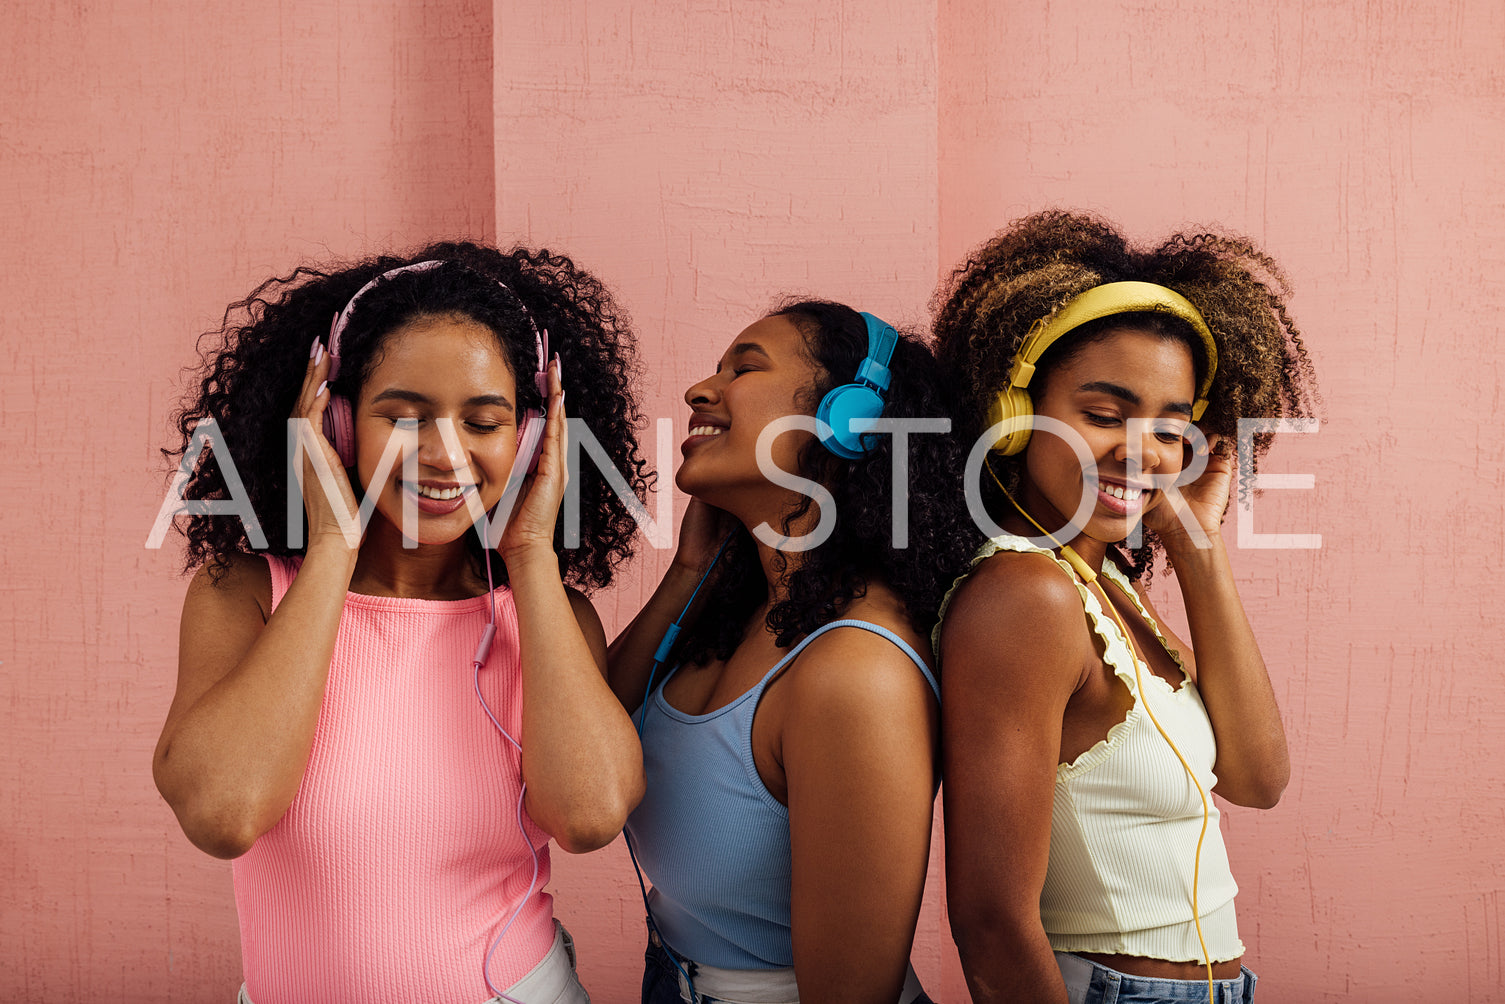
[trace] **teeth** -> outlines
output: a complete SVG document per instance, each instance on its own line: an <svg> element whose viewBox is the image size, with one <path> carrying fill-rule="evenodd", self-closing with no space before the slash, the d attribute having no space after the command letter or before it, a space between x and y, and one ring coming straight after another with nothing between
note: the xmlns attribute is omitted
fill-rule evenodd
<svg viewBox="0 0 1505 1004"><path fill-rule="evenodd" d="M418 485L416 491L420 496L438 500L451 500L465 493L466 487L462 486L448 489L439 489L426 486Z"/></svg>
<svg viewBox="0 0 1505 1004"><path fill-rule="evenodd" d="M1121 500L1130 501L1138 500L1142 494L1142 489L1108 485L1100 485L1100 488L1103 492Z"/></svg>
<svg viewBox="0 0 1505 1004"><path fill-rule="evenodd" d="M723 431L721 428L712 426L701 426L699 427L692 427L689 431L689 436L709 436L720 435Z"/></svg>

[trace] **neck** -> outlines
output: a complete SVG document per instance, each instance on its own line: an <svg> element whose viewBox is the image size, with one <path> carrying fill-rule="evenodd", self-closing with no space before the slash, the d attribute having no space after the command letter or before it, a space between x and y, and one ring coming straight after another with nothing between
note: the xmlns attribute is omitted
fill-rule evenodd
<svg viewBox="0 0 1505 1004"><path fill-rule="evenodd" d="M1026 477L1015 495L1016 505L1001 524L1010 531L1033 537L1045 536L1056 550L1068 545L1091 569L1100 569L1107 553L1108 543L1090 537L1083 533L1073 533L1068 527L1069 517L1057 511ZM1021 513L1026 513L1049 533L1045 535Z"/></svg>
<svg viewBox="0 0 1505 1004"><path fill-rule="evenodd" d="M819 522L820 513L817 505L812 502L810 509L785 527L786 514L805 497L782 491L774 498L751 504L744 498L741 505L735 503L721 506L738 520L752 537L765 580L769 607L788 597L788 578L801 564L804 552L778 548L760 540L754 528L764 524L781 540L802 536L813 531Z"/></svg>
<svg viewBox="0 0 1505 1004"><path fill-rule="evenodd" d="M464 538L440 544L421 544L415 548L403 548L401 531L379 516L372 521L360 550L351 583L352 591L373 595L433 599L460 599L482 594L485 590L485 580L476 576L470 562Z"/></svg>

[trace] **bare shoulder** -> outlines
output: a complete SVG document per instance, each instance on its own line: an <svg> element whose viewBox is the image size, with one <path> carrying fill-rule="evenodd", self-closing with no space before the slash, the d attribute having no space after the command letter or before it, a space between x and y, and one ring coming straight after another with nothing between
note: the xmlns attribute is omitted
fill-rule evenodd
<svg viewBox="0 0 1505 1004"><path fill-rule="evenodd" d="M264 556L238 553L230 556L216 566L212 561L198 568L191 580L185 597L184 612L235 614L245 615L253 604L263 624L270 616L272 605L272 583L269 565Z"/></svg>
<svg viewBox="0 0 1505 1004"><path fill-rule="evenodd" d="M591 599L583 592L573 586L565 585L564 587L571 609L579 623L583 626L588 622L593 622L599 626L601 622L598 614Z"/></svg>
<svg viewBox="0 0 1505 1004"><path fill-rule="evenodd" d="M963 642L975 638L988 638L1001 632L1016 637L1020 631L1054 636L1059 642L1065 634L1077 635L1084 616L1083 602L1076 583L1050 556L1036 552L1015 552L1003 551L982 560L957 590L947 611L943 626L943 648L948 650L954 641Z"/></svg>
<svg viewBox="0 0 1505 1004"><path fill-rule="evenodd" d="M923 714L936 703L933 691L909 654L884 635L851 625L830 630L811 641L787 673L795 707L844 712L848 714L891 716L904 707ZM887 630L904 642L933 671L933 659L928 641L911 625L901 603L886 586L876 585L842 612L842 619L861 620Z"/></svg>
<svg viewBox="0 0 1505 1004"><path fill-rule="evenodd" d="M158 757L164 755L171 732L184 712L207 691L233 669L263 631L271 615L272 587L270 568L263 556L238 554L225 559L217 568L205 565L194 574L185 597L179 632L178 683L158 748Z"/></svg>
<svg viewBox="0 0 1505 1004"><path fill-rule="evenodd" d="M980 691L1005 686L1017 692L1018 686L1047 683L1054 687L1068 679L1074 690L1093 648L1077 583L1050 556L1034 552L1000 552L980 562L952 599L943 623L941 639L948 703L959 689L958 697L982 696Z"/></svg>
<svg viewBox="0 0 1505 1004"><path fill-rule="evenodd" d="M607 644L603 625L598 613L589 597L576 588L566 585L565 590L572 613L597 664L605 674L607 665Z"/></svg>

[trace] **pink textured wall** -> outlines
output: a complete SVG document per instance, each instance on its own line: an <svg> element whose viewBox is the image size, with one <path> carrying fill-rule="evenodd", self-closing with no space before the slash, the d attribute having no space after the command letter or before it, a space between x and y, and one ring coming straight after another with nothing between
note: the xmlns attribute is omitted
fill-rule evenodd
<svg viewBox="0 0 1505 1004"><path fill-rule="evenodd" d="M1314 492L1272 492L1259 502L1259 530L1322 533L1322 551L1237 551L1235 563L1287 717L1296 777L1278 809L1227 814L1245 934L1265 1002L1505 999L1501 915L1505 770L1492 755L1505 674L1491 650L1505 562L1499 330L1505 257L1505 8L1490 0L1437 4L1292 0L1241 6L1174 0L1017 6L967 0L903 3L522 0L345 4L105 3L12 10L0 49L0 185L8 226L0 250L0 441L13 462L0 487L0 1001L217 1001L232 997L239 963L227 868L191 849L151 787L148 756L171 692L181 589L173 553L140 547L162 496L157 449L195 332L214 326L225 303L294 261L454 233L560 246L614 284L643 334L649 415L681 416L678 393L775 294L796 291L848 299L900 322L922 323L935 276L1006 220L1049 204L1095 207L1149 238L1189 223L1217 223L1255 236L1286 264L1328 403L1322 432L1281 442L1267 469L1316 475ZM585 976L601 1004L635 1001L641 941L637 890L620 845L583 859L556 855L558 909L580 937ZM934 871L914 955L933 996L965 1000ZM647 552L635 575L597 601L610 627L625 622L668 556Z"/></svg>
<svg viewBox="0 0 1505 1004"><path fill-rule="evenodd" d="M174 576L178 555L141 546L163 496L160 456L179 368L190 360L196 333L216 326L226 303L299 260L448 233L491 231L490 7L473 1L430 7L413 4L121 3L8 6L0 42L0 199L6 210L0 257L0 441L8 462L0 492L0 1001L227 1001L238 985L239 951L227 867L190 847L152 786L149 757L172 691L183 581Z"/></svg>

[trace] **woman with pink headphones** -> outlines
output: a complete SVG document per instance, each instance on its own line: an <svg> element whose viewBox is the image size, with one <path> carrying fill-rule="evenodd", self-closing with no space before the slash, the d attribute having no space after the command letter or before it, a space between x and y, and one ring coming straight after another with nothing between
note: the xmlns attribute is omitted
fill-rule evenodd
<svg viewBox="0 0 1505 1004"><path fill-rule="evenodd" d="M183 524L193 578L183 608L178 687L153 759L156 782L193 844L233 863L244 971L241 1004L512 1001L521 1004L588 1001L574 974L573 946L552 915L547 841L584 852L612 841L644 788L640 748L630 720L605 681L606 644L600 620L583 591L606 585L630 550L635 524L623 502L593 467L579 475L580 546L566 548L558 514L566 484L565 415L581 419L640 497L647 488L636 443L632 335L601 284L562 255L443 242L404 257L379 256L348 267L306 268L269 280L233 308L199 383L178 418L188 500L249 498L254 521L195 514Z"/></svg>

